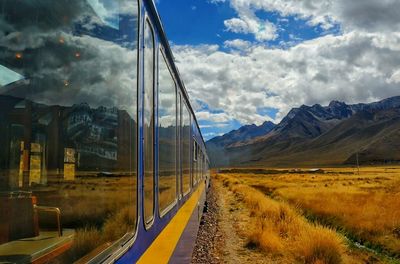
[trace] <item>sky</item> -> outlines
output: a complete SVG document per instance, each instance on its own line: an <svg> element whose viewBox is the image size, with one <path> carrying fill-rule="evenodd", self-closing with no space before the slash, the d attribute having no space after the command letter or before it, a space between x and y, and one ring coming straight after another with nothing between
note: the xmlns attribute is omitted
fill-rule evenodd
<svg viewBox="0 0 400 264"><path fill-rule="evenodd" d="M266 121L279 123L292 108L307 105L319 104L326 105L333 100L343 101L347 103L372 102L400 94L400 0L304 0L300 1L274 0L156 0L156 4L169 40L179 69L206 140L226 133L243 125L254 124L259 125Z"/></svg>

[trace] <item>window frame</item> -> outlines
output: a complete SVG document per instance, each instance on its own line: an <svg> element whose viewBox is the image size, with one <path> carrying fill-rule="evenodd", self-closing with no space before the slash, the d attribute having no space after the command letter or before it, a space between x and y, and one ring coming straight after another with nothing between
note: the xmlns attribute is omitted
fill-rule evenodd
<svg viewBox="0 0 400 264"><path fill-rule="evenodd" d="M178 200L181 200L183 196L183 183L182 162L182 151L183 147L182 136L182 96L180 86L178 86L177 89L177 101L177 114L176 112L177 120L177 129L176 138L177 146L176 159L177 181L177 188L176 188Z"/></svg>
<svg viewBox="0 0 400 264"><path fill-rule="evenodd" d="M192 140L193 138L193 143L191 147L192 147L192 151L191 151L193 156L191 160L192 166L192 187L194 187L196 186L198 181L197 178L197 162L198 164L197 142L193 134Z"/></svg>
<svg viewBox="0 0 400 264"><path fill-rule="evenodd" d="M188 161L189 169L189 176L188 174L189 179L189 183L188 190L185 192L183 184L182 185L182 189L183 197L187 196L191 192L193 179L192 178L192 162L193 164L192 157L192 145L191 147L192 132L191 128L192 124L192 116L189 108L185 100L182 100L181 109L181 113L183 117L183 115L184 109L189 118L189 123L188 127L189 133L188 143L189 153ZM184 176L182 172L182 174L182 181L183 183L183 178ZM182 127L182 131L184 129L183 125ZM183 144L182 145L182 149L184 149ZM182 163L181 168L183 164L184 163ZM184 97L181 98L184 99Z"/></svg>
<svg viewBox="0 0 400 264"><path fill-rule="evenodd" d="M148 25L153 37L153 107L153 125L152 129L153 145L153 191L152 203L153 205L152 212L152 217L147 221L145 213L145 192L144 192L145 166L143 166L143 183L142 181L143 191L143 198L142 202L143 210L143 221L145 230L149 230L153 225L155 220L156 208L156 168L155 157L157 152L156 145L156 115L156 102L158 98L156 92L157 92L156 85L156 65L158 61L156 55L156 36L153 24L148 14L146 14L144 19L143 32L143 91L143 95L145 95L145 85L144 80L145 72L145 48L144 37L146 30L146 25ZM143 165L145 164L145 149L144 147L145 135L143 135ZM143 111L142 122L144 125L144 111ZM143 99L143 110L145 105L144 98Z"/></svg>
<svg viewBox="0 0 400 264"><path fill-rule="evenodd" d="M157 110L156 108L157 116L157 143L158 147L157 152L157 170L156 175L158 183L160 178L159 171L160 165L159 152L159 128L158 130L159 122L158 124L159 118L159 97L160 91L159 87L160 83L159 80L160 68L159 66L162 59L170 74L170 76L174 83L175 93L175 126L176 124L175 133L176 133L175 148L176 154L178 151L178 144L177 146L178 140L178 117L177 119L178 111L178 103L177 105L178 97L178 87L175 75L171 69L171 67L163 45L160 45L158 49L158 56L157 79ZM177 204L179 198L177 194L179 190L176 190L175 194L175 198L173 202L164 208L161 208L159 199L158 200L158 204L157 206L160 219L169 213ZM176 156L175 158L175 178L176 188L178 188L178 171L177 167L178 167ZM159 184L158 184L156 190L158 199L160 196Z"/></svg>

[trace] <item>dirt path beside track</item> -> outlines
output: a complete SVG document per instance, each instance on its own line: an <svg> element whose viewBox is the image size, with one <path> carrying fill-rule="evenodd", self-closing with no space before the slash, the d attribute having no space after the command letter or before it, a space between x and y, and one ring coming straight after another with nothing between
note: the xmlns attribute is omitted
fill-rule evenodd
<svg viewBox="0 0 400 264"><path fill-rule="evenodd" d="M235 200L234 195L228 189L223 187L219 181L213 181L212 186L207 195L207 210L203 216L192 259L192 263L196 264L213 263L211 264L226 263L276 263L258 250L247 247L247 240L245 234L247 225L251 218L243 216L249 215L246 208Z"/></svg>

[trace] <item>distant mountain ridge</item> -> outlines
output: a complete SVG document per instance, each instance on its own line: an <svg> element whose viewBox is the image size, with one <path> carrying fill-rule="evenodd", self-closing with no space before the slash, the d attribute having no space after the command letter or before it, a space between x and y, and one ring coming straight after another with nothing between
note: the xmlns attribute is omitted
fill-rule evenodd
<svg viewBox="0 0 400 264"><path fill-rule="evenodd" d="M237 130L230 131L230 132L222 136L216 137L210 140L209 142L214 142L216 145L221 146L227 147L234 143L241 141L245 141L264 135L268 133L277 126L273 123L269 121L265 122L259 126L254 125L256 124L243 126Z"/></svg>
<svg viewBox="0 0 400 264"><path fill-rule="evenodd" d="M337 101L332 101L328 106L324 107L318 104L311 106L302 105L301 107L292 109L284 119L276 126L275 131L283 131L291 128L294 123L298 122L305 125L310 125L305 127L309 132L308 136L312 138L322 134L334 126L341 121L348 118L361 111L374 110L383 110L398 107L400 107L400 96L384 99L383 101L367 104L359 104L347 105L346 103ZM305 124L307 120L309 124Z"/></svg>
<svg viewBox="0 0 400 264"><path fill-rule="evenodd" d="M269 125L267 129L263 130L254 125L244 127L220 137L214 138L207 142L208 152L215 166L250 166L261 165L265 166L316 165L333 165L350 163L356 152L361 153L362 162L384 162L388 160L400 161L400 145L393 143L398 137L400 143L400 95L374 103L366 104L357 104L349 105L343 102L333 101L327 106L316 105L310 106L303 105L298 108L293 108L283 120L276 126ZM380 142L381 147L370 148L372 142ZM386 142L392 142L391 146Z"/></svg>

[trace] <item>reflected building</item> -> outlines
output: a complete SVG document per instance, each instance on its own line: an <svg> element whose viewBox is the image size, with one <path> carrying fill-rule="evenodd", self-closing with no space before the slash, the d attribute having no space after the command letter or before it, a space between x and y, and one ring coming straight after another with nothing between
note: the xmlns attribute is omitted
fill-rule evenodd
<svg viewBox="0 0 400 264"><path fill-rule="evenodd" d="M0 112L1 116L0 123L0 145L7 150L0 152L1 173L0 178L0 190L9 191L27 188L33 184L45 184L49 181L56 180L72 180L77 176L97 176L98 172L121 173L131 167L130 152L136 147L132 145L136 136L136 123L125 110L114 108L99 107L93 110L88 104L84 103L70 107L50 106L34 103L30 101L9 96L0 96Z"/></svg>

